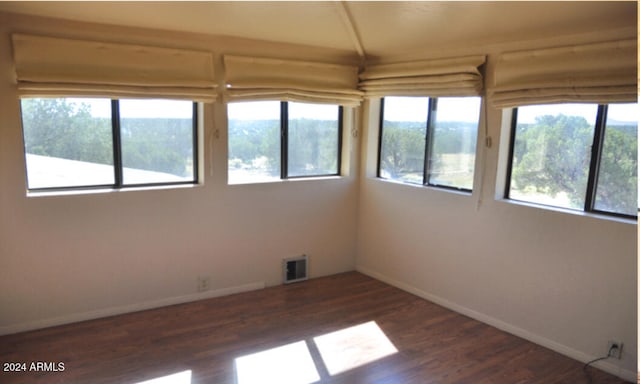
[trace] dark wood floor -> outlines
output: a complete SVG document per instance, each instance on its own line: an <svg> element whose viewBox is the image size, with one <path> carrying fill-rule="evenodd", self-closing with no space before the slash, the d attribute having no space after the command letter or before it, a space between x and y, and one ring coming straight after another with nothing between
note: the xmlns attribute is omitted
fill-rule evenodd
<svg viewBox="0 0 640 384"><path fill-rule="evenodd" d="M64 372L0 373L0 383L115 383L132 384L187 370L191 370L191 383L236 383L235 358L300 341L306 341L322 383L420 383L500 383L588 383L580 363L549 350L498 330L370 278L354 272L241 294L19 334L0 337L0 362L64 362ZM399 352L339 374L330 375L313 341L315 337L371 321L375 322ZM594 383L623 383L621 379L590 368Z"/></svg>

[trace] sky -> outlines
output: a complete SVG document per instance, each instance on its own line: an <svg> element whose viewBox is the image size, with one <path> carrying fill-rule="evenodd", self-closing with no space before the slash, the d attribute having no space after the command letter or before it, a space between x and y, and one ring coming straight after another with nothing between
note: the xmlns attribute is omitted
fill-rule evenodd
<svg viewBox="0 0 640 384"><path fill-rule="evenodd" d="M385 119L397 121L426 121L426 116L428 109L428 98L412 97L395 97L385 99ZM480 98L473 97L471 98L440 98L438 106L438 121L458 121L479 122ZM279 119L279 101L260 101L254 102L230 103L228 109L228 118L242 120L269 119ZM335 106L317 104L289 103L289 118L303 117L317 119L335 119L337 112Z"/></svg>
<svg viewBox="0 0 640 384"><path fill-rule="evenodd" d="M280 120L280 101L258 101L256 102L251 102L229 103L227 108L229 120Z"/></svg>
<svg viewBox="0 0 640 384"><path fill-rule="evenodd" d="M609 119L628 122L633 122L637 124L640 116L640 104L636 103L637 104L610 104L608 108L607 117Z"/></svg>
<svg viewBox="0 0 640 384"><path fill-rule="evenodd" d="M190 118L192 114L192 105L191 101L121 99L120 112L122 117ZM428 108L428 97L386 97L385 102L385 120L396 121L425 121ZM479 118L480 97L465 97L463 98L438 98L438 121L454 121L477 122ZM555 115L559 114L583 116L594 125L597 107L593 105L581 104L557 104L522 107L518 108L518 120L522 123L534 123L536 115L547 114ZM280 101L260 101L256 102L230 103L228 109L229 119L249 120L264 119L279 119L280 111ZM336 119L336 107L332 105L289 103L289 114L291 118L304 117L316 119ZM640 108L637 104L611 104L607 116L612 120L637 123L640 115ZM94 117L111 117L110 100L86 98L88 99L69 99L73 101L91 104L91 112Z"/></svg>
<svg viewBox="0 0 640 384"><path fill-rule="evenodd" d="M191 118L192 112L192 103L188 101L156 100L120 99L120 117L135 117L142 118L147 117L170 118ZM280 101L259 101L254 102L230 103L228 110L229 119L252 120L263 119L267 120L280 118ZM314 119L335 120L338 116L338 109L336 105L289 103L289 118L305 117ZM111 114L110 100L104 99L68 99L74 102L81 103L90 104L92 116L109 118Z"/></svg>
<svg viewBox="0 0 640 384"><path fill-rule="evenodd" d="M546 115L556 115L561 114L573 116L583 116L591 124L595 124L597 110L597 106L592 104L559 104L531 106L522 107L518 108L518 123L535 123L535 116ZM635 104L609 104L607 119L618 121L628 122L637 124L640 111L637 103Z"/></svg>
<svg viewBox="0 0 640 384"><path fill-rule="evenodd" d="M257 101L255 102L237 102L228 104L228 120L280 120L280 101ZM335 105L298 103L290 102L288 108L289 119L302 118L325 120L337 120L338 116L338 107Z"/></svg>
<svg viewBox="0 0 640 384"><path fill-rule="evenodd" d="M457 121L479 123L481 97L448 97L446 98L438 98L437 111L437 121ZM385 106L384 115L384 119L388 121L426 121L428 109L428 97L386 97L384 100Z"/></svg>
<svg viewBox="0 0 640 384"><path fill-rule="evenodd" d="M120 117L129 118L192 118L193 104L191 101L173 100L162 100L120 99ZM87 98L85 99L67 99L73 102L82 103L88 103L91 107L91 113L93 117L107 118L111 118L111 103L109 99L103 99Z"/></svg>
<svg viewBox="0 0 640 384"><path fill-rule="evenodd" d="M535 123L535 119L537 116L550 115L557 115L562 114L570 116L581 116L585 118L589 124L594 125L595 123L597 111L597 105L591 104L554 104L552 105L540 105L519 107L517 113L518 123L530 124Z"/></svg>

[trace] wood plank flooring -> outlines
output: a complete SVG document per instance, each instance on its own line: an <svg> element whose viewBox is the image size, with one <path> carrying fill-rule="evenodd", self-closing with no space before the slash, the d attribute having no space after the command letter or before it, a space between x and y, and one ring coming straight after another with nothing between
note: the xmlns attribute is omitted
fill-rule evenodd
<svg viewBox="0 0 640 384"><path fill-rule="evenodd" d="M18 334L0 337L0 362L63 362L63 372L0 372L0 383L113 383L132 384L190 370L191 380L181 384L236 383L240 377L234 362L236 358L303 341L308 349L321 383L381 383L388 384L469 383L480 384L497 383L562 383L573 384L588 383L581 363L461 315L358 273L352 272L289 285L229 296ZM314 337L375 321L398 352L334 375L329 374L327 359L322 357ZM590 371L594 384L624 383L620 379L591 367Z"/></svg>

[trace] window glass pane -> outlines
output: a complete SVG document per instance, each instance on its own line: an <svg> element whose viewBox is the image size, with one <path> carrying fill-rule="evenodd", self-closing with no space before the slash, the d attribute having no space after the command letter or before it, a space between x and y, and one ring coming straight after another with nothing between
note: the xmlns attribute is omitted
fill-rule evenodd
<svg viewBox="0 0 640 384"><path fill-rule="evenodd" d="M608 109L605 132L597 185L594 209L604 211L637 216L638 200L637 169L637 146L638 140L637 131L639 111L638 104L609 104Z"/></svg>
<svg viewBox="0 0 640 384"><path fill-rule="evenodd" d="M309 104L288 102L288 176L292 177L301 176L334 175L339 173L338 165L339 147L339 107L335 105Z"/></svg>
<svg viewBox="0 0 640 384"><path fill-rule="evenodd" d="M384 105L380 157L380 177L400 181L419 184L423 183L426 125L429 99L425 97L384 97Z"/></svg>
<svg viewBox="0 0 640 384"><path fill-rule="evenodd" d="M194 148L193 125L193 103L189 101L167 100L120 100L120 131L122 147L123 179L123 184L140 184L186 182L194 180Z"/></svg>
<svg viewBox="0 0 640 384"><path fill-rule="evenodd" d="M473 180L481 97L462 97L460 98L437 98L436 103L436 110L432 122L431 149L429 163L429 177L428 184L453 187L471 190L473 186Z"/></svg>
<svg viewBox="0 0 640 384"><path fill-rule="evenodd" d="M261 101L259 102L249 102L229 103L227 107L228 119L228 182L232 184L279 180L281 164L280 133L280 101Z"/></svg>
<svg viewBox="0 0 640 384"><path fill-rule="evenodd" d="M111 102L107 99L82 99L60 98L50 99L32 98L21 100L23 129L26 159L28 188L33 189L41 188L107 185L114 183L112 130L111 125Z"/></svg>
<svg viewBox="0 0 640 384"><path fill-rule="evenodd" d="M554 105L530 106L518 108L513 153L511 179L509 197L513 199L573 209L583 209L584 207L594 129L597 112L597 104L556 104Z"/></svg>

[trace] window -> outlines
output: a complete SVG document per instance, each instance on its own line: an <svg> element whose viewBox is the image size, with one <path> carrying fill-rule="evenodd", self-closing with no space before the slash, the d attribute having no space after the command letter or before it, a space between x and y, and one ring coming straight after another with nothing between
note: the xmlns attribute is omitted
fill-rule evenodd
<svg viewBox="0 0 640 384"><path fill-rule="evenodd" d="M228 115L228 173L229 183L269 181L280 179L281 167L281 103L277 101L261 101L255 102L229 103L227 107Z"/></svg>
<svg viewBox="0 0 640 384"><path fill-rule="evenodd" d="M262 182L301 177L310 177L338 175L340 170L342 125L342 107L333 105L270 101L229 103L227 108L229 133L228 158L228 178L230 184Z"/></svg>
<svg viewBox="0 0 640 384"><path fill-rule="evenodd" d="M505 194L507 198L540 204L592 212L598 212L631 217L637 216L638 202L637 175L637 135L638 103L605 105L587 104L558 104L521 107L513 111L509 176Z"/></svg>
<svg viewBox="0 0 640 384"><path fill-rule="evenodd" d="M380 125L380 141L378 169L378 177L408 183L419 184L468 191L472 190L473 184L477 135L481 101L481 97L446 97L438 98L416 97L385 97L382 102Z"/></svg>
<svg viewBox="0 0 640 384"><path fill-rule="evenodd" d="M28 190L70 189L96 187L119 187L167 184L194 183L197 177L196 144L196 104L189 101L163 100L125 100L58 98L26 98L21 102Z"/></svg>

